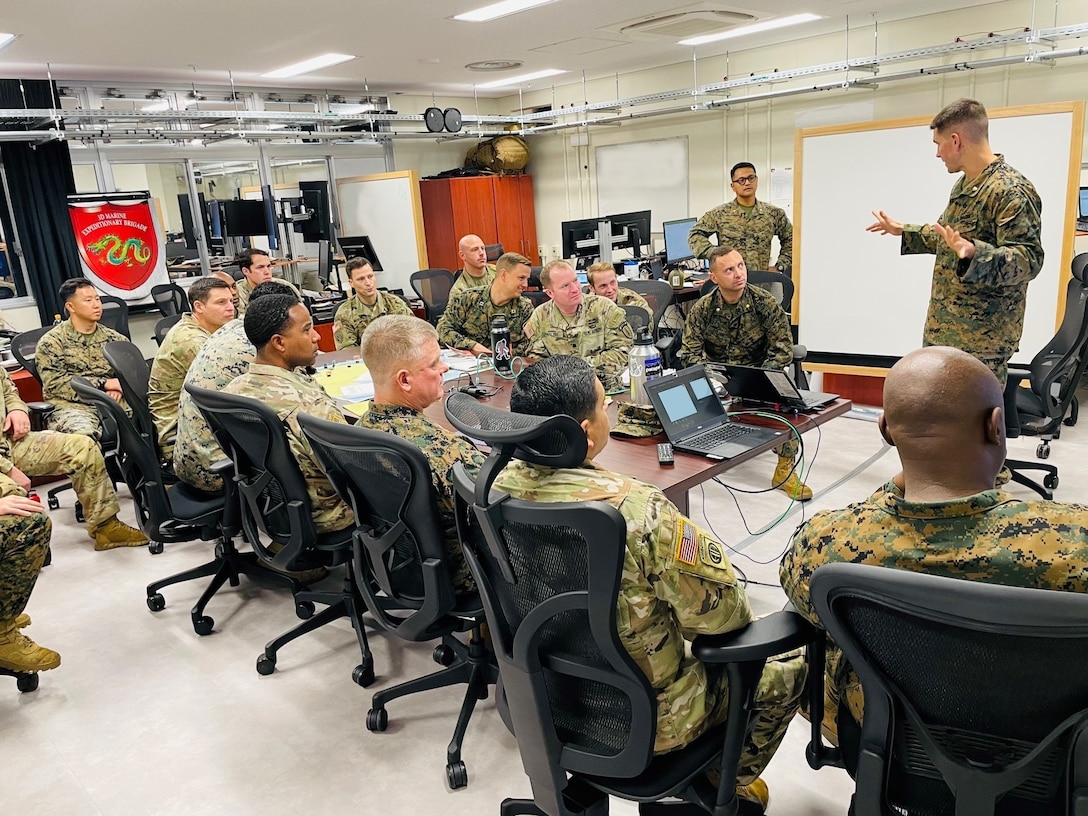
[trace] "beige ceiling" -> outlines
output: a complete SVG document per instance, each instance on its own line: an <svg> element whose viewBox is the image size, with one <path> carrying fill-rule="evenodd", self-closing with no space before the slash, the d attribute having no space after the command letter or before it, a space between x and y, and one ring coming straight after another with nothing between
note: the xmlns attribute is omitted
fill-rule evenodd
<svg viewBox="0 0 1088 816"><path fill-rule="evenodd" d="M573 72L566 78L538 80L537 88L586 74L589 78L691 60L692 48L676 44L677 37L623 33L624 25L685 11L740 11L762 18L808 11L824 15L826 19L794 28L698 47L699 58L847 28L872 26L874 19L886 21L944 10L951 6L942 0L748 0L747 4L653 0L559 0L526 12L483 24L452 21L451 16L484 4L485 0L93 0L11 0L0 5L0 30L16 33L18 38L0 52L0 76L46 77L47 65L59 81L225 85L232 75L236 86L251 88L320 88L361 91L366 81L374 93L471 94L474 84L547 67ZM263 80L259 74L329 51L357 55L353 61L293 80ZM479 60L520 60L525 67L501 73L476 73L463 67ZM982 5L986 0L965 0L956 7ZM502 96L510 92L480 91L481 95Z"/></svg>

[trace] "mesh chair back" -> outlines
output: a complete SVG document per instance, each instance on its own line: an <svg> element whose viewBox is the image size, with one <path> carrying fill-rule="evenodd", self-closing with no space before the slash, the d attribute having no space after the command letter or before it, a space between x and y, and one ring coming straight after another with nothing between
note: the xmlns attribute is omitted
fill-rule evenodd
<svg viewBox="0 0 1088 816"><path fill-rule="evenodd" d="M647 302L653 312L652 324L655 337L657 336L662 318L669 306L673 303L674 293L667 281L659 280L638 280L625 282L624 286L641 295Z"/></svg>
<svg viewBox="0 0 1088 816"><path fill-rule="evenodd" d="M131 339L128 320L130 315L127 303L120 298L108 295L101 295L102 315L99 322Z"/></svg>
<svg viewBox="0 0 1088 816"><path fill-rule="evenodd" d="M1031 816L1063 812L1068 793L1060 789L1074 735L1088 726L1088 689L1082 681L1088 669L1088 597L1072 593L1007 587L859 564L836 564L818 569L811 583L812 599L822 622L857 671L865 691L865 714L858 768L857 814L1013 814Z"/></svg>
<svg viewBox="0 0 1088 816"><path fill-rule="evenodd" d="M435 325L446 308L454 281L454 275L445 269L424 269L411 274L410 279L411 286L424 303L428 321Z"/></svg>
<svg viewBox="0 0 1088 816"><path fill-rule="evenodd" d="M534 308L547 302L552 298L543 290L527 290L522 293L523 296L529 300L533 304Z"/></svg>
<svg viewBox="0 0 1088 816"><path fill-rule="evenodd" d="M154 337L156 344L160 346L169 332L181 319L183 315L180 313L161 318L157 321L154 331Z"/></svg>
<svg viewBox="0 0 1088 816"><path fill-rule="evenodd" d="M495 244L485 245L486 261L491 264L504 254L504 249L502 243L497 243Z"/></svg>
<svg viewBox="0 0 1088 816"><path fill-rule="evenodd" d="M638 306L632 305L623 305L623 309L626 315L626 319L632 330L633 334L637 335L640 329L645 328L652 331L650 324L651 319L644 309Z"/></svg>
<svg viewBox="0 0 1088 816"><path fill-rule="evenodd" d="M158 436L148 403L148 390L150 369L141 351L133 343L125 341L109 341L103 347L103 354L121 385L125 399L132 411L133 423L138 431L151 445L159 456Z"/></svg>
<svg viewBox="0 0 1088 816"><path fill-rule="evenodd" d="M1088 253L1082 253L1074 258L1071 265L1072 276L1068 283L1063 319L1054 337L1031 361L1030 387L1045 411L1044 415L1055 419L1055 424L1063 418L1088 361L1088 283Z"/></svg>
<svg viewBox="0 0 1088 816"><path fill-rule="evenodd" d="M27 371L37 380L41 382L34 360L37 345L42 336L51 330L52 326L43 327L18 334L11 340L10 347L14 356Z"/></svg>
<svg viewBox="0 0 1088 816"><path fill-rule="evenodd" d="M791 314L795 286L791 278L785 274L763 270L748 270L747 277L750 284L758 286L770 292L776 299L779 304L787 314Z"/></svg>
<svg viewBox="0 0 1088 816"><path fill-rule="evenodd" d="M153 300L163 317L182 314L190 310L189 300L186 291L180 286L174 283L160 284L152 287L151 292Z"/></svg>
<svg viewBox="0 0 1088 816"><path fill-rule="evenodd" d="M299 423L326 475L339 496L352 507L356 521L356 582L373 614L386 629L395 630L400 637L416 641L436 637L435 629L449 630L447 614L455 605L454 593L445 561L442 526L437 508L430 467L425 454L412 444L393 435L300 414Z"/></svg>

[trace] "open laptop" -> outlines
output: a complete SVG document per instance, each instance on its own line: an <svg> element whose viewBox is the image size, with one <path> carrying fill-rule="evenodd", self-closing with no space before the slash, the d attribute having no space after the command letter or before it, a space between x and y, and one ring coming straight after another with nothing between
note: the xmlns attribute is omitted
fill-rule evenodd
<svg viewBox="0 0 1088 816"><path fill-rule="evenodd" d="M1080 187L1078 195L1078 218L1076 224L1076 230L1084 232L1088 231L1088 187Z"/></svg>
<svg viewBox="0 0 1088 816"><path fill-rule="evenodd" d="M783 436L784 432L730 421L703 366L694 366L670 375L647 381L645 385L647 394L674 449L700 454L712 459L727 459L732 458Z"/></svg>
<svg viewBox="0 0 1088 816"><path fill-rule="evenodd" d="M726 388L731 395L744 401L781 409L801 411L812 411L822 407L839 398L838 394L811 391L798 389L788 375L782 370L728 364L714 368L724 370L728 378Z"/></svg>

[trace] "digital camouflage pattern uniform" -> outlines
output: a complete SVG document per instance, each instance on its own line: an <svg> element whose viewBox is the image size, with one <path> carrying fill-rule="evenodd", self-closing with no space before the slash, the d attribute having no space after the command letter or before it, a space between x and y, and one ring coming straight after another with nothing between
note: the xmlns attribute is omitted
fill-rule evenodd
<svg viewBox="0 0 1088 816"><path fill-rule="evenodd" d="M101 438L101 420L95 408L82 402L71 386L71 379L76 376L84 376L95 386L101 388L105 381L115 376L103 353L104 343L111 341L128 341L124 335L99 323L91 334L81 334L66 320L46 333L39 341L35 351L35 363L42 383L43 399L57 407L47 418L49 428L58 432L83 434L97 440Z"/></svg>
<svg viewBox="0 0 1088 816"><path fill-rule="evenodd" d="M485 287L489 288L494 281L497 275L496 267L492 264L485 264L485 273L482 277L478 278L470 276L462 269L456 277L449 294L449 300L452 300L454 296L463 291L473 288Z"/></svg>
<svg viewBox="0 0 1088 816"><path fill-rule="evenodd" d="M864 501L841 510L820 512L798 529L780 565L780 580L788 597L800 613L819 626L810 595L810 579L817 568L830 562L861 563L987 583L1075 592L1088 592L1088 506L1044 501L1023 501L997 489L946 502L909 502L891 481ZM834 712L843 700L859 724L862 720L863 702L859 680L839 649L828 639L826 689L830 712Z"/></svg>
<svg viewBox="0 0 1088 816"><path fill-rule="evenodd" d="M727 682L716 672L711 673L686 650L686 640L701 634L717 634L738 630L754 620L747 597L719 542L680 513L658 489L588 462L580 468L554 469L514 461L501 473L494 486L518 498L544 502L603 501L618 509L627 523L627 540L617 607L617 626L621 642L656 690L658 710L655 753L664 753L686 745L724 719L727 713ZM776 750L797 707L805 679L804 657L796 653L769 660L757 688L754 705L761 713L742 754L737 782L745 786L757 777Z"/></svg>
<svg viewBox="0 0 1088 816"><path fill-rule="evenodd" d="M686 319L680 358L686 367L711 362L782 369L793 360L793 342L788 319L774 296L762 288L748 285L736 304L727 304L717 286L691 308ZM795 459L799 446L797 440L792 438L775 449L779 456L788 459Z"/></svg>
<svg viewBox="0 0 1088 816"><path fill-rule="evenodd" d="M777 235L780 242L780 252L774 268L789 276L792 270L793 229L791 224L783 209L757 200L753 207L745 208L735 200L717 207L704 214L689 232L688 241L691 249L698 258L706 258L709 252L715 245L709 242L710 236L717 235L717 245L730 245L740 253L748 269L763 270L770 268L771 239Z"/></svg>
<svg viewBox="0 0 1088 816"><path fill-rule="evenodd" d="M23 612L34 587L49 547L51 531L51 519L43 511L28 516L10 515L0 515L0 631Z"/></svg>
<svg viewBox="0 0 1088 816"><path fill-rule="evenodd" d="M190 313L186 313L177 324L171 328L155 356L151 369L148 385L148 403L156 427L159 447L164 461L171 461L175 436L177 432L179 403L182 387L190 366L201 348L211 335Z"/></svg>
<svg viewBox="0 0 1088 816"><path fill-rule="evenodd" d="M581 357L593 366L606 391L615 392L623 389L620 375L628 367L628 356L634 338L624 310L606 298L587 293L574 315L568 317L562 314L552 300L537 307L525 325L525 335L529 339L528 356L541 359L559 355L571 355Z"/></svg>
<svg viewBox="0 0 1088 816"><path fill-rule="evenodd" d="M507 319L513 356L525 356L528 345L524 332L524 326L534 311L533 303L523 296L519 296L500 306L493 304L490 288L465 289L453 297L436 325L440 343L456 349L471 350L475 342L491 348L491 321L495 314L504 314Z"/></svg>
<svg viewBox="0 0 1088 816"><path fill-rule="evenodd" d="M318 534L342 530L355 522L352 511L340 498L332 487L303 434L297 420L298 414L303 413L331 421L346 423L341 410L314 379L307 374L254 362L246 373L232 381L223 392L256 399L275 412L284 424L291 453L298 462L306 484L311 506L311 514Z"/></svg>
<svg viewBox="0 0 1088 816"><path fill-rule="evenodd" d="M221 478L210 470L211 466L225 457L210 428L189 394L183 388L179 398L177 435L173 452L173 466L175 474L190 486L209 492L219 492L224 487ZM197 354L185 377L184 384L219 391L237 377L245 373L256 356L255 348L245 335L243 319L235 319L219 329L209 338Z"/></svg>
<svg viewBox="0 0 1088 816"><path fill-rule="evenodd" d="M959 178L953 187L949 202L938 223L954 228L975 244L974 258L960 260L930 225L904 224L901 245L901 254L936 254L930 298L922 344L952 346L971 354L988 366L1005 386L1008 361L1018 348L1022 333L1028 284L1041 272L1044 254L1041 242L1041 200L1033 185L999 156L974 179Z"/></svg>
<svg viewBox="0 0 1088 816"><path fill-rule="evenodd" d="M70 477L78 501L82 504L88 530L92 531L118 514L120 508L113 488L108 476L102 453L97 443L87 435L52 431L30 432L15 442L8 434L0 435L0 496L28 494L7 475L14 466L28 476L64 475ZM16 388L7 372L0 373L0 427L12 411L21 411L29 415L28 407L19 396Z"/></svg>
<svg viewBox="0 0 1088 816"><path fill-rule="evenodd" d="M635 291L622 287L618 287L616 303L620 306L636 306L646 311L650 318L652 325L653 315L653 311L646 300Z"/></svg>
<svg viewBox="0 0 1088 816"><path fill-rule="evenodd" d="M437 504L443 531L448 568L456 593L471 593L477 590L465 560L456 529L453 487L453 465L461 461L471 473L477 471L484 463L484 456L469 440L434 423L423 414L409 407L374 402L359 421L360 425L369 429L393 434L412 443L426 455L431 469L433 487L437 495Z"/></svg>
<svg viewBox="0 0 1088 816"><path fill-rule="evenodd" d="M336 350L359 345L363 333L371 321L378 317L389 314L412 315L412 311L403 299L387 292L378 291L375 304L367 306L356 294L338 307L334 317L333 336Z"/></svg>
<svg viewBox="0 0 1088 816"><path fill-rule="evenodd" d="M239 317L244 314L249 302L250 295L255 287L244 276L236 282L236 289L238 296L237 314ZM301 300L303 295L294 284L287 280L277 277L272 277L271 281L288 286L297 297Z"/></svg>

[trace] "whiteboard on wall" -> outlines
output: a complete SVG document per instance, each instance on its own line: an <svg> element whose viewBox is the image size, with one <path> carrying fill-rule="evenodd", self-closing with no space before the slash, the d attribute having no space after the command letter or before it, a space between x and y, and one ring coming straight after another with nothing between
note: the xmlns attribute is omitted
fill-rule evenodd
<svg viewBox="0 0 1088 816"><path fill-rule="evenodd" d="M685 137L602 146L596 148L595 154L598 206L597 216L651 210L651 233L660 233L663 221L689 218L689 192L688 141Z"/></svg>
<svg viewBox="0 0 1088 816"><path fill-rule="evenodd" d="M419 175L414 171L401 171L340 179L336 181L341 224L340 235L352 237L362 235L369 236L383 268L377 275L379 286L392 289L400 289L411 296L410 275L425 268L427 257L419 189Z"/></svg>
<svg viewBox="0 0 1088 816"><path fill-rule="evenodd" d="M800 341L814 354L864 355L898 357L920 346L929 301L934 255L900 255L901 239L866 232L874 210L883 209L892 219L905 223L933 223L943 211L958 175L949 175L935 154L928 118L798 130L795 237ZM1060 314L1072 251L1071 210L1080 164L1083 123L1083 102L990 110L990 145L1034 184L1042 200L1042 240L1045 256L1041 273L1029 286L1024 330L1016 360L1026 362L1052 338Z"/></svg>

